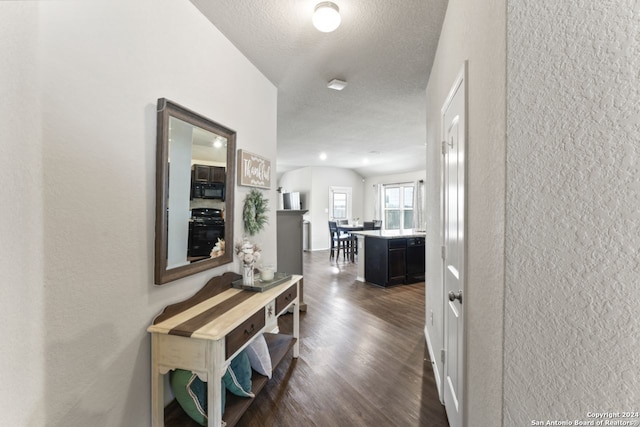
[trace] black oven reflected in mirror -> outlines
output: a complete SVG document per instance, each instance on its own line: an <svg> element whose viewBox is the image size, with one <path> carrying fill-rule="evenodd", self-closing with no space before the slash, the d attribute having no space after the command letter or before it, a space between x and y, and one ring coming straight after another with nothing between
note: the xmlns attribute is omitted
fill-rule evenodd
<svg viewBox="0 0 640 427"><path fill-rule="evenodd" d="M208 258L213 248L220 238L224 240L225 223L220 209L200 208L192 208L192 220L189 225L188 258L194 258L203 257Z"/></svg>

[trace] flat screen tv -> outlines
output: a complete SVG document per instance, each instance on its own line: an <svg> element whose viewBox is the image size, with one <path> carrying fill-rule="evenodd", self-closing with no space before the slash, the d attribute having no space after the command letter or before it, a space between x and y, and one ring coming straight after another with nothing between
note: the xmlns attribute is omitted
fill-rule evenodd
<svg viewBox="0 0 640 427"><path fill-rule="evenodd" d="M283 193L283 208L293 210L301 210L300 197L300 192L290 192L288 193Z"/></svg>

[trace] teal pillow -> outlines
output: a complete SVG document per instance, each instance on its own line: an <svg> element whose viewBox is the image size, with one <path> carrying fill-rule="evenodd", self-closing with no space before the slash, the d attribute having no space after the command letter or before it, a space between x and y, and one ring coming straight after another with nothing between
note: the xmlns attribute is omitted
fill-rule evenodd
<svg viewBox="0 0 640 427"><path fill-rule="evenodd" d="M187 415L199 424L206 427L208 423L207 412L207 383L202 381L196 374L190 371L181 369L177 369L170 372L170 383L172 391L176 399ZM226 392L224 392L224 381L222 384L222 410L224 414Z"/></svg>
<svg viewBox="0 0 640 427"><path fill-rule="evenodd" d="M251 391L252 383L251 378L252 374L252 370L249 358L245 350L242 350L237 356L232 359L228 368L223 377L223 382L228 390L235 395L243 397L255 397L254 393Z"/></svg>

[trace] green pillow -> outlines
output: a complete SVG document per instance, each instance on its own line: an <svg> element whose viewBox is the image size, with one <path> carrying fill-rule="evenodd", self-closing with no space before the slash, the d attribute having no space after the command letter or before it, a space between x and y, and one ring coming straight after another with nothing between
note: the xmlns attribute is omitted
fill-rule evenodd
<svg viewBox="0 0 640 427"><path fill-rule="evenodd" d="M251 378L252 374L252 370L249 358L245 350L244 350L231 360L230 365L223 377L223 382L228 390L235 395L243 397L255 397L254 393L251 391L252 383Z"/></svg>
<svg viewBox="0 0 640 427"><path fill-rule="evenodd" d="M181 369L177 369L170 372L170 382L171 388L176 399L185 412L195 421L202 426L207 426L207 383L202 381L196 374L190 371ZM222 410L224 413L226 394L223 381L222 386Z"/></svg>
<svg viewBox="0 0 640 427"><path fill-rule="evenodd" d="M185 412L195 421L202 426L207 426L207 383L202 381L196 374L189 370L177 369L170 372L170 382L171 388L176 399ZM243 397L254 397L255 395L251 392L252 380L251 382L252 371L249 359L247 354L243 349L230 363L222 379L222 411L224 414L226 395L226 389L236 395Z"/></svg>

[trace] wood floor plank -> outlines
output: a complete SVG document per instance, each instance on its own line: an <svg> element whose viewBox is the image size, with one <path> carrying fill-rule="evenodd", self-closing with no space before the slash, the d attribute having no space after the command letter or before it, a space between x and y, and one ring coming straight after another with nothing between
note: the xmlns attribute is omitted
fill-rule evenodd
<svg viewBox="0 0 640 427"><path fill-rule="evenodd" d="M241 427L358 426L448 427L444 408L439 401L424 337L424 283L384 288L356 281L356 264L342 261L330 261L327 251L304 253L305 301L308 306L307 312L301 313L300 334L300 358L296 360L285 359L237 425ZM284 315L279 322L284 333L291 329L292 315Z"/></svg>

